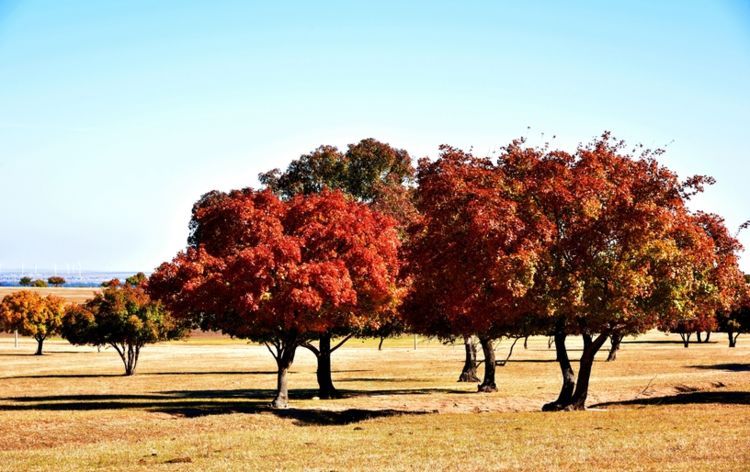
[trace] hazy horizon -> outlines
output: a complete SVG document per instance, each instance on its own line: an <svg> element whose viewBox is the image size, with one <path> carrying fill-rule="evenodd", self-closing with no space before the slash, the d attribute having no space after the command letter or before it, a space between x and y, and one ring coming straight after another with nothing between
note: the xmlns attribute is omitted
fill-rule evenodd
<svg viewBox="0 0 750 472"><path fill-rule="evenodd" d="M746 143L750 113L750 3L730 0L713 2L589 2L501 4L493 2L380 2L371 5L336 2L257 4L242 2L0 2L0 215L0 268L72 266L103 271L150 271L185 247L191 206L204 192L258 185L256 174L278 167L324 143L342 147L370 136L409 151L413 157L435 156L441 143L489 154L519 135L569 150L608 129L631 144L668 148L660 161L682 175L711 174L718 182L697 199L694 207L721 214L732 232L750 216L750 200L745 195L750 164ZM750 273L750 253L742 254L742 269ZM750 230L740 238L750 249Z"/></svg>

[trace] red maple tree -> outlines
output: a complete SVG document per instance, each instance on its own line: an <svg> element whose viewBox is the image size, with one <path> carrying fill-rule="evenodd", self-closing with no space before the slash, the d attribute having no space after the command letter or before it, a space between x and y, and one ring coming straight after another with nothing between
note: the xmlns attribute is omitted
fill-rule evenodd
<svg viewBox="0 0 750 472"><path fill-rule="evenodd" d="M602 137L578 148L575 153L526 148L519 142L510 145L501 159L536 177L528 180L537 183L533 200L548 222L554 225L553 237L535 276L535 286L531 291L540 323L546 322L554 336L563 382L559 398L544 407L550 410L584 408L595 355L609 337L640 334L666 320L690 319L709 307L726 302L732 290L721 291L712 271L716 262L713 237L701 225L702 217L691 214L686 205L687 200L712 179L699 176L683 181L656 161L657 152L644 151L638 154L628 152L623 142L615 141L606 132ZM565 343L569 335L582 335L584 348L580 359L578 377L574 376ZM731 250L728 258L737 258Z"/></svg>
<svg viewBox="0 0 750 472"><path fill-rule="evenodd" d="M396 300L399 244L394 220L352 200L339 191L296 196L284 202L270 191L243 189L227 193L213 192L204 196L194 207L190 247L176 256L172 262L162 264L151 277L148 284L149 291L164 302L175 315L194 321L197 326L265 343L275 359L278 369L276 397L272 403L273 407L286 407L288 400L287 373L298 347L324 333L334 332L344 326L376 326L381 320L380 315L388 316Z"/></svg>
<svg viewBox="0 0 750 472"><path fill-rule="evenodd" d="M416 205L421 217L411 228L407 259L412 286L405 305L405 315L413 328L421 332L449 339L459 336L478 335L485 358L485 373L479 391L496 391L493 340L501 336L517 332L522 323L521 318L530 311L525 296L533 285L539 251L543 250L551 228L545 220L534 217L525 182L515 179L489 160L443 145L439 159L434 162L423 160L419 163Z"/></svg>

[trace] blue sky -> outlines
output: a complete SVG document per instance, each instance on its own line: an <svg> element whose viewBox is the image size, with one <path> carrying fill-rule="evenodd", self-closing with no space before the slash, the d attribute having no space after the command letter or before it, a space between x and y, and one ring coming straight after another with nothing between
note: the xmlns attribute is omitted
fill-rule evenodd
<svg viewBox="0 0 750 472"><path fill-rule="evenodd" d="M554 145L569 148L607 129L630 142L669 149L662 161L683 175L712 174L718 181L695 205L722 214L732 229L750 217L748 137L750 133L750 7L747 1L499 2L362 2L0 1L0 269L35 266L108 270L150 270L185 245L190 206L204 191L257 185L257 173L285 164L323 142L342 146L371 136L409 150L415 157L434 156L441 142L488 153L521 134L538 143L555 135ZM744 255L742 268L750 273L750 254ZM750 230L741 239L750 248Z"/></svg>

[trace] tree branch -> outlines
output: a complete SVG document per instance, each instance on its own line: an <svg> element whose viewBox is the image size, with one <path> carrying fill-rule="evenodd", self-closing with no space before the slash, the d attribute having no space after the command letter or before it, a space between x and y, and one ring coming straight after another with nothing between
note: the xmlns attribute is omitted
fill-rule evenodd
<svg viewBox="0 0 750 472"><path fill-rule="evenodd" d="M344 338L337 344L332 348L331 347L331 352L333 352L343 345L346 342L354 336L353 334L349 334Z"/></svg>
<svg viewBox="0 0 750 472"><path fill-rule="evenodd" d="M516 337L510 348L509 352L505 360L501 365L504 366L508 362L512 355L514 347L518 341L518 340L523 338L523 336L521 337Z"/></svg>
<svg viewBox="0 0 750 472"><path fill-rule="evenodd" d="M279 357L270 347L268 342L264 342L264 344L267 348L268 350L277 361L278 361ZM278 350L278 347L277 348Z"/></svg>
<svg viewBox="0 0 750 472"><path fill-rule="evenodd" d="M309 349L317 358L320 354L320 350L314 346L314 345L309 342L305 342L300 344L300 346Z"/></svg>

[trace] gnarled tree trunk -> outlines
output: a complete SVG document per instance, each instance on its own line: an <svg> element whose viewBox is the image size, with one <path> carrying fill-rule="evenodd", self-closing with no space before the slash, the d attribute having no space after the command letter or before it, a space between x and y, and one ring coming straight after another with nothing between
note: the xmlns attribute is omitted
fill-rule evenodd
<svg viewBox="0 0 750 472"><path fill-rule="evenodd" d="M573 393L575 388L575 374L572 368L566 349L565 342L567 335L561 331L557 331L554 336L554 342L556 350L556 359L560 367L562 378L562 386L557 400L553 402L544 405L542 411L556 411L564 408L572 402Z"/></svg>
<svg viewBox="0 0 750 472"><path fill-rule="evenodd" d="M704 342L707 343L709 342L711 334L711 331L707 331L706 334L706 336Z"/></svg>
<svg viewBox="0 0 750 472"><path fill-rule="evenodd" d="M461 373L457 382L479 382L479 379L477 375L477 369L476 346L472 336L464 336L465 358L465 362Z"/></svg>
<svg viewBox="0 0 750 472"><path fill-rule="evenodd" d="M683 346L686 348L690 347L689 346L690 338L692 333L679 333L680 336L683 342Z"/></svg>
<svg viewBox="0 0 750 472"><path fill-rule="evenodd" d="M730 349L736 347L736 342L738 337L740 333L739 332L735 334L733 331L728 331L729 345Z"/></svg>
<svg viewBox="0 0 750 472"><path fill-rule="evenodd" d="M610 337L611 346L609 352L607 359L606 358L607 362L615 361L616 357L617 351L619 351L620 346L623 336L614 332Z"/></svg>
<svg viewBox="0 0 750 472"><path fill-rule="evenodd" d="M594 339L588 334L583 334L584 345L584 349L580 360L579 369L576 385L571 404L565 409L574 410L581 410L585 409L585 402L587 398L589 383L595 356L608 337L607 334L601 333Z"/></svg>
<svg viewBox="0 0 750 472"><path fill-rule="evenodd" d="M480 345L481 345L484 357L484 377L482 382L478 387L478 392L493 392L497 391L495 379L495 374L496 366L493 339L485 337L480 337Z"/></svg>

